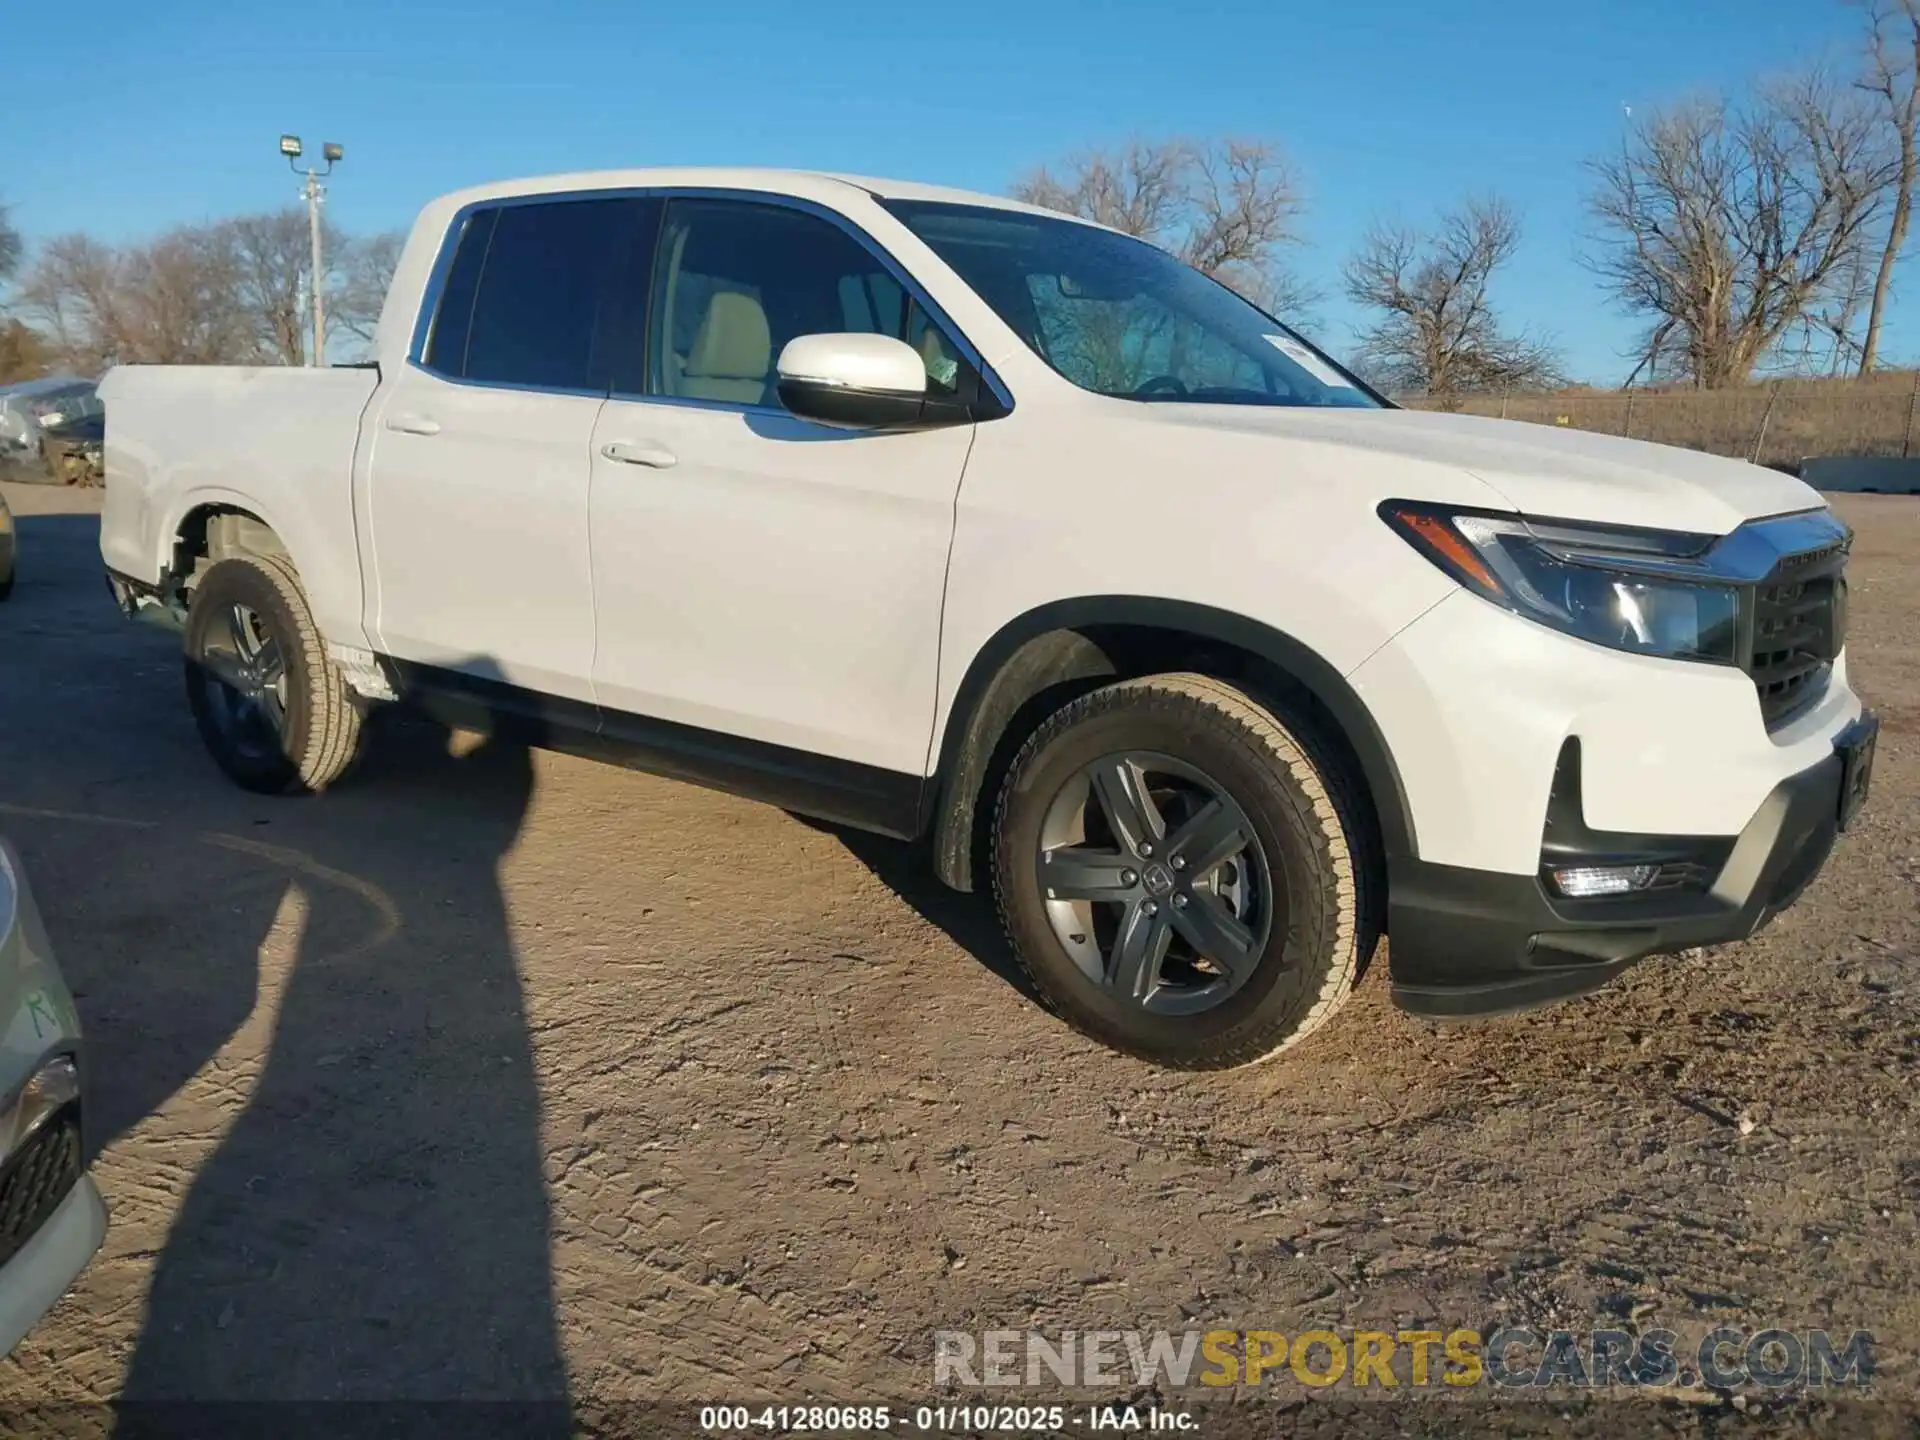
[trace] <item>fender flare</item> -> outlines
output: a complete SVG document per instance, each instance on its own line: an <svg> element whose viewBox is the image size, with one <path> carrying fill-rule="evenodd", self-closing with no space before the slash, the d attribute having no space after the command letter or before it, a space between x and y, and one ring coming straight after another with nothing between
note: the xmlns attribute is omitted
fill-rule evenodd
<svg viewBox="0 0 1920 1440"><path fill-rule="evenodd" d="M973 843L976 815L989 765L1009 720L1027 703L1052 685L1117 673L1111 661L1080 631L1101 626L1137 626L1177 632L1252 655L1303 689L1324 710L1355 757L1375 813L1387 857L1417 855L1414 820L1394 757L1369 709L1337 669L1309 647L1281 631L1232 612L1190 602L1151 597L1108 595L1059 600L1034 608L1006 623L976 652L959 685L940 740L936 784L929 786L934 866L943 881L961 891L974 888Z"/></svg>

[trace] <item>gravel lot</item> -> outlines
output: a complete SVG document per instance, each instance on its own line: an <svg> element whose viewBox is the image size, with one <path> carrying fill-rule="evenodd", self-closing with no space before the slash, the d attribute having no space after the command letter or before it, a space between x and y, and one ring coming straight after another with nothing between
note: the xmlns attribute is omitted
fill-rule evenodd
<svg viewBox="0 0 1920 1440"><path fill-rule="evenodd" d="M0 1369L0 1406L106 1399L570 1399L581 1428L687 1431L696 1401L930 1399L933 1329L1250 1329L1650 1325L1871 1329L1879 1342L1874 1405L1737 1411L1721 1398L1571 1401L1552 1411L1431 1399L1354 1411L1277 1389L1289 1429L1334 1434L1428 1431L1910 1433L1920 1406L1920 1118L1920 501L1853 495L1855 681L1885 718L1872 806L1808 897L1754 942L1643 965L1600 995L1532 1015L1437 1029L1395 1011L1378 963L1340 1020L1271 1065L1213 1076L1170 1075L1098 1050L1055 1023L1013 985L987 907L941 890L901 848L648 776L388 724L355 780L318 801L264 801L228 786L194 737L172 636L119 620L99 579L94 493L10 486L22 546L20 587L0 613L0 824L19 845L87 1027L96 1172L114 1217L106 1248L63 1303Z"/></svg>

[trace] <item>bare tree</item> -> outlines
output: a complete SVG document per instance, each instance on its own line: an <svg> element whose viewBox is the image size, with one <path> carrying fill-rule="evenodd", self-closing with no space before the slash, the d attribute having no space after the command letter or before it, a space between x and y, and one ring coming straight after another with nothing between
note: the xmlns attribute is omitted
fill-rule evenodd
<svg viewBox="0 0 1920 1440"><path fill-rule="evenodd" d="M48 371L53 358L43 337L16 319L0 320L0 384L39 377Z"/></svg>
<svg viewBox="0 0 1920 1440"><path fill-rule="evenodd" d="M18 285L19 309L41 329L61 362L91 372L116 363L213 363L301 365L307 358L311 244L305 214L291 209L177 229L150 242L114 247L81 235L60 236L44 245ZM324 281L339 332L368 337L399 249L397 236L355 241L328 230L325 251L336 259Z"/></svg>
<svg viewBox="0 0 1920 1440"><path fill-rule="evenodd" d="M21 262L24 248L22 237L11 219L11 207L0 201L0 283L4 283L12 277Z"/></svg>
<svg viewBox="0 0 1920 1440"><path fill-rule="evenodd" d="M1805 314L1792 328L1790 339L1783 338L1776 357L1781 365L1797 374L1836 377L1856 369L1865 344L1857 332L1858 314L1872 297L1873 257L1866 245L1859 246L1835 277L1830 300Z"/></svg>
<svg viewBox="0 0 1920 1440"><path fill-rule="evenodd" d="M123 340L130 352L155 363L204 364L257 362L268 357L258 342L254 316L249 313L243 291L243 277L233 248L217 229L186 226L123 256L119 268L122 291Z"/></svg>
<svg viewBox="0 0 1920 1440"><path fill-rule="evenodd" d="M1025 202L1079 216L1144 239L1167 245L1181 220L1190 146L1182 141L1155 143L1135 140L1113 150L1085 152L1067 164L1063 177L1043 166L1015 184L1011 193Z"/></svg>
<svg viewBox="0 0 1920 1440"><path fill-rule="evenodd" d="M1818 75L1762 88L1742 107L1707 100L1653 115L1634 128L1617 157L1590 162L1596 186L1588 204L1599 229L1590 263L1627 311L1647 318L1648 328L1634 373L1666 371L1705 388L1746 382L1796 325L1839 301L1882 209L1891 174L1874 115L1858 99Z"/></svg>
<svg viewBox="0 0 1920 1440"><path fill-rule="evenodd" d="M89 373L117 363L248 363L263 357L240 295L241 277L231 248L215 228L183 227L144 244L116 248L82 235L59 236L45 244L18 286L21 312L41 326L62 362Z"/></svg>
<svg viewBox="0 0 1920 1440"><path fill-rule="evenodd" d="M1281 252L1298 242L1304 202L1299 180L1277 144L1244 138L1205 142L1177 138L1163 141L1136 140L1074 156L1059 172L1042 166L1012 187L1015 198L1091 220L1154 243L1290 320L1319 297L1284 266Z"/></svg>
<svg viewBox="0 0 1920 1440"><path fill-rule="evenodd" d="M308 347L307 324L311 259L309 220L303 210L290 207L282 210L237 217L215 227L215 242L231 251L231 262L239 283L238 302L254 323L258 348L273 363L295 366L304 365ZM338 237L330 237L329 253L338 245Z"/></svg>
<svg viewBox="0 0 1920 1440"><path fill-rule="evenodd" d="M0 319L0 384L33 377L43 373L47 358L45 341L15 318ZM9 206L0 201L0 285L4 285L16 272L21 261L24 245L18 229L13 225Z"/></svg>
<svg viewBox="0 0 1920 1440"><path fill-rule="evenodd" d="M311 243L308 221L301 209L292 209L239 218L225 224L243 278L242 301L258 323L260 344L275 364L304 365L309 342ZM405 237L401 232L388 232L364 238L347 237L330 225L323 226L329 349L342 337L349 337L361 350L370 344Z"/></svg>
<svg viewBox="0 0 1920 1440"><path fill-rule="evenodd" d="M1866 74L1859 85L1873 96L1894 147L1891 210L1878 261L1865 332L1859 348L1858 374L1867 375L1877 364L1880 339L1893 273L1908 236L1917 173L1920 169L1920 0L1866 0L1870 31Z"/></svg>
<svg viewBox="0 0 1920 1440"><path fill-rule="evenodd" d="M53 238L42 246L33 265L22 278L16 297L19 309L39 326L62 361L78 369L93 371L118 359L123 351L122 294L119 259L113 249L78 233Z"/></svg>
<svg viewBox="0 0 1920 1440"><path fill-rule="evenodd" d="M337 333L353 337L363 349L371 346L384 301L406 239L403 232L387 232L344 242L335 253L341 256L328 302L329 324Z"/></svg>
<svg viewBox="0 0 1920 1440"><path fill-rule="evenodd" d="M1494 274L1516 254L1522 233L1518 216L1503 200L1473 197L1441 216L1434 230L1424 232L1400 225L1374 225L1344 269L1348 297L1380 314L1378 320L1360 336L1359 365L1386 387L1447 396L1490 389L1546 388L1562 380L1560 359L1553 345L1538 337L1503 330L1491 305L1489 293Z"/></svg>

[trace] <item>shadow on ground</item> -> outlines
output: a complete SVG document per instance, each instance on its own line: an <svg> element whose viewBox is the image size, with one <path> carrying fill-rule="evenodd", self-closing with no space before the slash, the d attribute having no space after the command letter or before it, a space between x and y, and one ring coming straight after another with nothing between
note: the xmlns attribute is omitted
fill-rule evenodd
<svg viewBox="0 0 1920 1440"><path fill-rule="evenodd" d="M948 887L935 876L925 842L911 843L796 814L794 819L834 838L915 912L939 929L990 972L1036 1004L1039 999L1013 955L988 889L963 894Z"/></svg>
<svg viewBox="0 0 1920 1440"><path fill-rule="evenodd" d="M145 1320L125 1374L121 1434L287 1431L293 1413L212 1411L206 1402L363 1400L403 1422L421 1400L529 1401L518 1408L464 1413L461 1433L568 1434L568 1389L554 1315L550 1226L533 1051L497 868L519 833L534 784L529 752L505 741L456 744L441 725L401 714L377 716L360 769L320 804L247 795L223 780L196 742L182 692L177 641L157 632L129 658L129 634L101 583L94 516L20 515L21 583L0 616L0 823L23 849L35 887L86 1025L89 1146L139 1157L109 1173L140 1175L146 1193L106 1195L122 1226L173 1213L155 1261Z"/></svg>
<svg viewBox="0 0 1920 1440"><path fill-rule="evenodd" d="M262 1068L215 1082L243 1107L193 1178L154 1271L147 1319L127 1374L124 1399L552 1399L544 1428L565 1434L566 1384L552 1309L549 1220L539 1137L539 1101L517 967L494 869L520 826L532 785L528 752L503 743L456 758L438 727L407 720L379 727L362 786L332 798L326 842L291 849L243 835L215 845L257 872L224 891L201 944L146 970L145 984L115 1005L161 1023L122 1043L166 1047L164 1059L102 1056L103 1089L113 1098L114 1073L181 1080L199 1071L240 1024L271 1024ZM169 1098L161 1093L114 1097L105 1125L134 1124ZM428 906L438 910L432 949L414 943L408 916Z"/></svg>

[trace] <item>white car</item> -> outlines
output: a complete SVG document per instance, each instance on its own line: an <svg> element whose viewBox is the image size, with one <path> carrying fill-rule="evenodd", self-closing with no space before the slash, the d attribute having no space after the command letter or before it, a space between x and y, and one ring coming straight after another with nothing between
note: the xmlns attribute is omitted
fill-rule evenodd
<svg viewBox="0 0 1920 1440"><path fill-rule="evenodd" d="M1740 462L1583 433L1393 408L1284 324L1142 241L1001 199L882 180L751 170L635 170L493 184L435 200L416 221L385 305L372 366L323 370L139 367L109 373L102 554L121 604L184 624L188 695L212 755L243 786L319 791L346 771L365 706L400 697L518 729L535 741L734 790L826 819L928 842L940 877L963 890L992 881L1014 946L1044 998L1074 1024L1111 1045L1171 1066L1229 1066L1289 1045L1338 1008L1384 924L1398 1003L1423 1015L1486 1014L1588 991L1644 955L1749 935L1811 879L1866 789L1875 728L1849 685L1844 644L1846 530L1799 480Z"/></svg>
<svg viewBox="0 0 1920 1440"><path fill-rule="evenodd" d="M0 839L0 1355L6 1354L63 1294L102 1244L107 1217L99 1192L85 1170L82 1139L81 1036L77 1015L29 892L17 852Z"/></svg>

